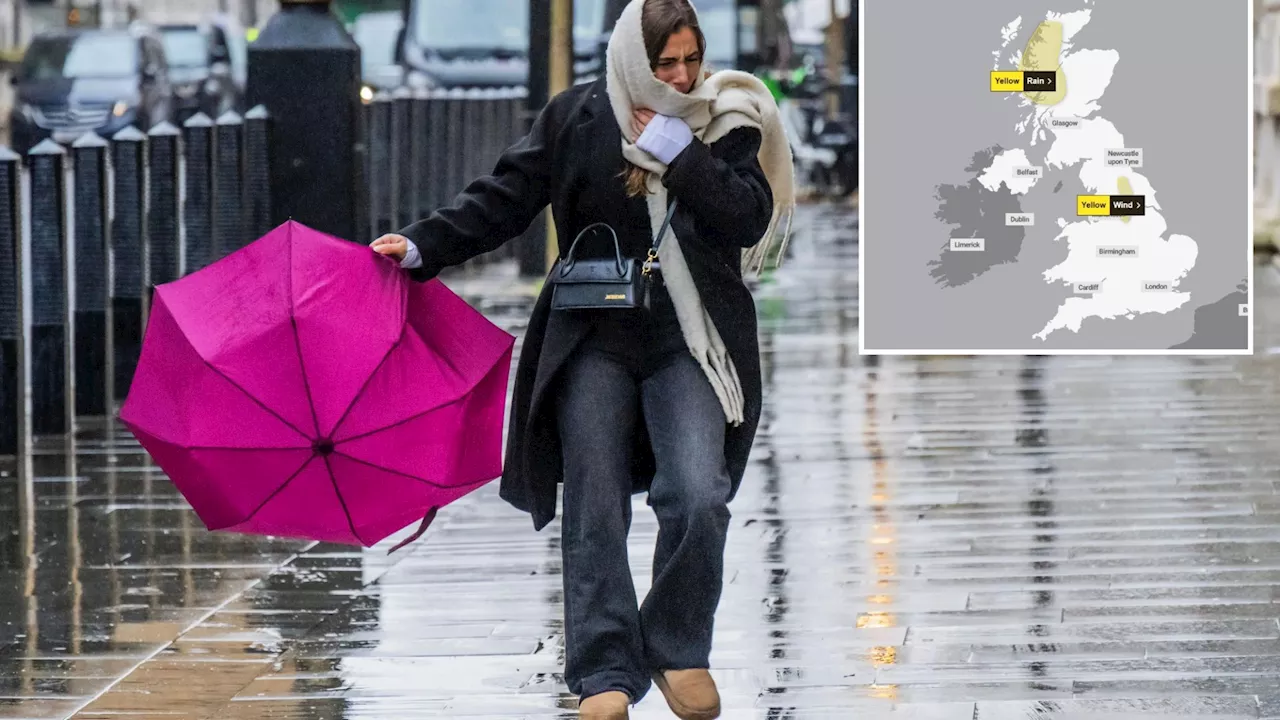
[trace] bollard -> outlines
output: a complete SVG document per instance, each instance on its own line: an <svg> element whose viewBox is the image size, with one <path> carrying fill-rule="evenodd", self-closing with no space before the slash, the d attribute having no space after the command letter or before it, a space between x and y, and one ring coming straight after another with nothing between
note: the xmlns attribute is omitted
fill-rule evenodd
<svg viewBox="0 0 1280 720"><path fill-rule="evenodd" d="M186 230L183 275L199 270L211 263L214 259L213 208L214 125L211 119L201 112L184 122L183 132L185 196L183 206L184 225Z"/></svg>
<svg viewBox="0 0 1280 720"><path fill-rule="evenodd" d="M167 122L162 122L148 131L148 204L149 276L146 280L148 307L156 286L177 280L180 276L183 247L179 168L180 149L179 144L181 134L178 128Z"/></svg>
<svg viewBox="0 0 1280 720"><path fill-rule="evenodd" d="M392 229L403 227L409 224L408 216L411 205L412 148L413 144L410 130L412 93L407 87L400 87L393 91L391 113L391 161L389 165L390 175L390 196L391 202L390 213Z"/></svg>
<svg viewBox="0 0 1280 720"><path fill-rule="evenodd" d="M373 224L373 236L376 237L391 231L392 220L390 214L392 186L390 180L391 150L391 98L388 94L381 92L375 96L370 109L369 144L369 191L370 217Z"/></svg>
<svg viewBox="0 0 1280 720"><path fill-rule="evenodd" d="M279 12L272 16L248 48L247 106L266 105L274 124L271 165L272 228L293 219L319 231L364 244L362 215L370 205L365 198L367 186L361 179L364 148L360 131L361 49L347 33L328 0L281 0Z"/></svg>
<svg viewBox="0 0 1280 720"><path fill-rule="evenodd" d="M22 212L22 174L21 157L6 147L0 147L0 455L16 455L21 447L24 427L25 399L21 389L25 386L25 372L22 361L23 354L22 283L22 239L23 235Z"/></svg>
<svg viewBox="0 0 1280 720"><path fill-rule="evenodd" d="M255 240L264 236L273 228L271 221L270 175L271 122L266 106L258 105L246 113L244 136L244 162L248 240Z"/></svg>
<svg viewBox="0 0 1280 720"><path fill-rule="evenodd" d="M412 140L410 166L412 170L410 178L411 192L411 200L408 213L410 224L424 217L432 210L427 196L430 171L428 158L429 146L429 132L430 92L420 88L413 93L410 131Z"/></svg>
<svg viewBox="0 0 1280 720"><path fill-rule="evenodd" d="M111 355L115 364L109 398L113 403L126 397L139 359L146 319L145 295L146 291L148 244L146 234L146 136L131 126L115 134L111 142L113 217L110 231L111 251Z"/></svg>
<svg viewBox="0 0 1280 720"><path fill-rule="evenodd" d="M75 172L73 184L74 275L75 291L73 313L75 405L76 416L102 416L108 414L108 395L110 388L109 335L108 331L110 218L108 179L108 143L94 132L88 132L73 144L72 155Z"/></svg>
<svg viewBox="0 0 1280 720"><path fill-rule="evenodd" d="M214 151L214 247L216 260L224 257L246 245L242 158L244 122L240 115L229 110L216 120Z"/></svg>
<svg viewBox="0 0 1280 720"><path fill-rule="evenodd" d="M428 111L427 168L427 181L428 213L440 208L447 203L448 197L446 188L448 183L447 171L447 100L445 91L436 90L431 92Z"/></svg>
<svg viewBox="0 0 1280 720"><path fill-rule="evenodd" d="M57 143L46 139L30 151L29 214L30 284L31 314L30 347L32 431L34 435L65 435L71 432L74 413L74 391L70 365L69 343L68 272L65 152Z"/></svg>

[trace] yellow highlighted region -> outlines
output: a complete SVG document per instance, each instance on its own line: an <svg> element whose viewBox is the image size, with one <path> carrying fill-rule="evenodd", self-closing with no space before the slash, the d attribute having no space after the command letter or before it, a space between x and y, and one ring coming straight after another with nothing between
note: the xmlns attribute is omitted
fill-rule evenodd
<svg viewBox="0 0 1280 720"><path fill-rule="evenodd" d="M990 90L994 92L1021 92L1024 88L1024 74L1020 71L992 71L990 81Z"/></svg>
<svg viewBox="0 0 1280 720"><path fill-rule="evenodd" d="M1118 188L1118 194L1123 195L1134 195L1133 189L1130 180L1124 176L1119 177L1117 182ZM1123 223L1129 223L1130 219L1127 215L1121 218Z"/></svg>
<svg viewBox="0 0 1280 720"><path fill-rule="evenodd" d="M1078 209L1077 214L1080 216L1110 216L1110 196L1104 195L1078 195Z"/></svg>
<svg viewBox="0 0 1280 720"><path fill-rule="evenodd" d="M1020 69L1026 71L1055 71L1056 81L1056 88L1053 92L1044 91L1027 93L1026 97L1034 103L1044 105L1054 105L1062 101L1066 92L1066 83L1065 76L1060 67L1060 57L1063 41L1063 25L1057 21L1041 22L1028 41L1020 59Z"/></svg>

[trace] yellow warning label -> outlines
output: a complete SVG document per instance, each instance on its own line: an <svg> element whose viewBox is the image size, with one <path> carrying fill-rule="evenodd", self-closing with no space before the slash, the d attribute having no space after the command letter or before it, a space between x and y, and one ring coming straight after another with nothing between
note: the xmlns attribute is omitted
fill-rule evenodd
<svg viewBox="0 0 1280 720"><path fill-rule="evenodd" d="M1110 196L1102 195L1078 195L1078 209L1077 214L1080 216L1110 216Z"/></svg>
<svg viewBox="0 0 1280 720"><path fill-rule="evenodd" d="M1024 88L1024 75L1022 71L991 71L990 90L994 92L1021 92Z"/></svg>

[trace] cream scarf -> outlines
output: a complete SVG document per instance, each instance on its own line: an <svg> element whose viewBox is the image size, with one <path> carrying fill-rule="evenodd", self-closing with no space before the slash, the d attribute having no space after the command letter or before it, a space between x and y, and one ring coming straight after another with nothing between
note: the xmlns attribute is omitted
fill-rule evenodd
<svg viewBox="0 0 1280 720"><path fill-rule="evenodd" d="M695 137L710 145L738 127L753 127L762 133L762 142L758 157L774 198L774 211L766 234L742 254L743 272L760 272L773 245L778 246L776 264L782 261L795 205L792 156L776 103L767 87L757 78L745 72L725 71L698 78L692 91L684 95L654 77L643 41L641 18L645 0L631 0L617 22L607 49L607 89L614 115L623 131L623 155L630 162L649 171L647 202L653 235L660 228L667 211L667 192L660 180L667 166L629 141L634 107L644 107L663 115L679 117L689 125ZM658 251L663 279L671 296L687 346L708 377L722 405L728 422L736 426L744 421L744 399L736 369L700 297L672 227ZM784 216L787 222L779 242L776 238Z"/></svg>

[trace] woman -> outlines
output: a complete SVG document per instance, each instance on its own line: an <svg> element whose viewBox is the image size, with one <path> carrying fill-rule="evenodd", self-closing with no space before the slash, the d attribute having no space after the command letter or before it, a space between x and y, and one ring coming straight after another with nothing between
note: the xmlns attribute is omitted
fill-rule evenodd
<svg viewBox="0 0 1280 720"><path fill-rule="evenodd" d="M397 259L420 282L518 236L550 203L563 250L584 227L603 221L616 230L624 253L642 261L668 208L668 195L679 203L659 252L660 267L649 310L551 311L549 283L536 302L519 359L500 495L543 527L555 517L558 484L565 486L562 534L567 680L583 718L623 719L655 682L679 718L718 718L720 700L708 669L714 615L721 591L729 506L744 472L760 413L761 385L754 302L742 279L742 263L764 253L781 212L791 205L790 155L768 89L748 74L703 72L705 42L689 0L632 0L619 20L609 44L607 78L563 92L549 103L525 138L504 153L490 176L475 180L451 206L401 231L374 241L374 250ZM660 523L651 591L638 607L626 552L632 493L646 491Z"/></svg>

